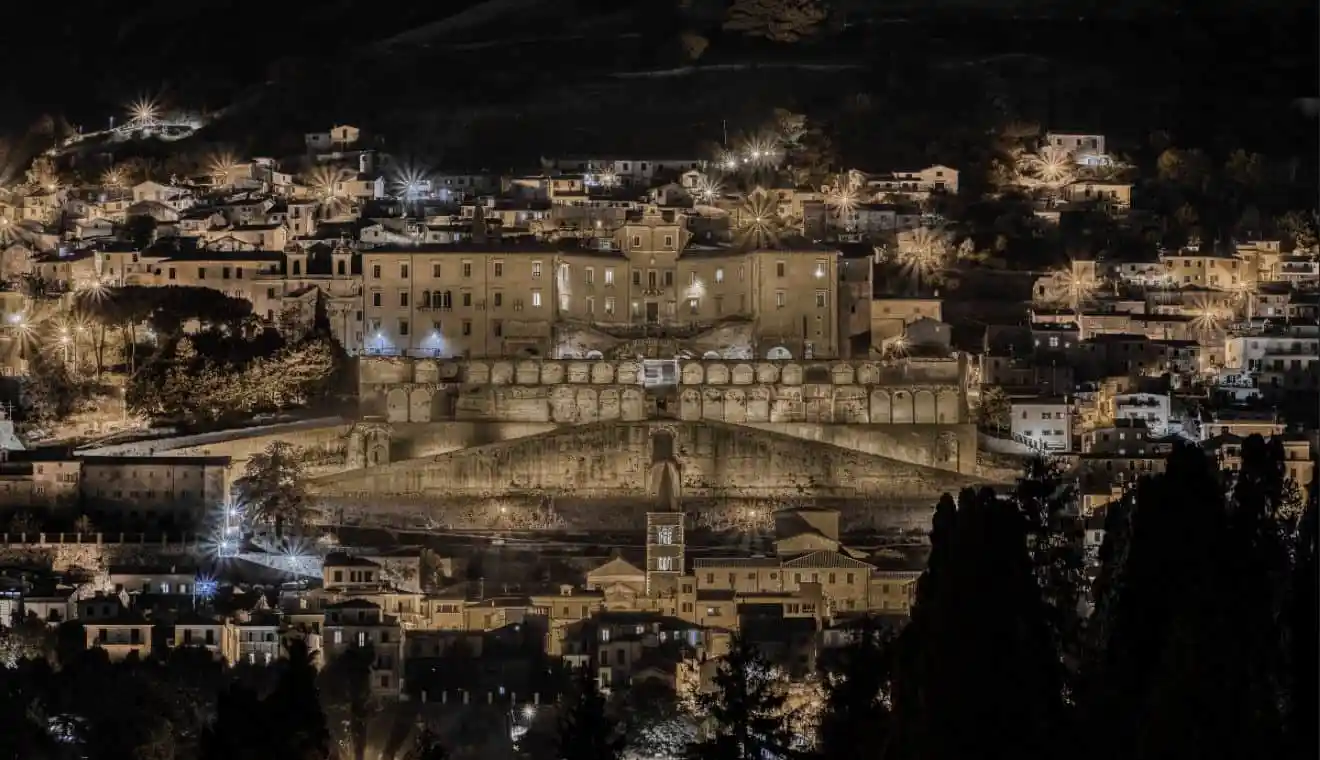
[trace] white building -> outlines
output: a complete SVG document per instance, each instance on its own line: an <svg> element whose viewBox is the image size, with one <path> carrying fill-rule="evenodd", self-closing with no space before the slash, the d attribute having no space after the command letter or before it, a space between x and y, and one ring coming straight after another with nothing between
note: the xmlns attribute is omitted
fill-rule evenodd
<svg viewBox="0 0 1320 760"><path fill-rule="evenodd" d="M1097 134L1069 133L1065 132L1047 132L1045 136L1045 143L1050 147L1067 152L1074 155L1080 163L1091 165L1099 165L1108 162L1105 136Z"/></svg>
<svg viewBox="0 0 1320 760"><path fill-rule="evenodd" d="M1225 342L1225 366L1255 374L1272 371L1276 372L1305 371L1320 358L1320 336L1313 330L1296 328L1276 333L1230 337Z"/></svg>
<svg viewBox="0 0 1320 760"><path fill-rule="evenodd" d="M1119 394L1114 397L1114 418L1144 421L1154 435L1166 435L1170 433L1171 415L1171 400L1167 394L1139 393Z"/></svg>
<svg viewBox="0 0 1320 760"><path fill-rule="evenodd" d="M865 182L866 191L877 196L888 194L904 195L917 198L924 197L934 192L946 192L950 194L957 194L959 186L959 171L943 165L934 165L919 170L911 171L895 171L888 174L869 176Z"/></svg>
<svg viewBox="0 0 1320 760"><path fill-rule="evenodd" d="M1066 451L1072 448L1073 423L1072 418L1072 404L1066 397L1035 397L1037 398L1016 399L1012 401L1011 427L1012 439L1042 451Z"/></svg>

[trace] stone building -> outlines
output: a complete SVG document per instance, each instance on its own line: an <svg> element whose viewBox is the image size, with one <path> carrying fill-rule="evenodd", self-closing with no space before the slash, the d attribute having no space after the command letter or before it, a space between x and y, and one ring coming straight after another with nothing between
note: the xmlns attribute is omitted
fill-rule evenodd
<svg viewBox="0 0 1320 760"><path fill-rule="evenodd" d="M550 243L526 240L496 240L475 234L473 242L450 245L384 246L362 252L366 328L363 348L370 354L446 357L582 357L626 338L665 333L694 336L728 322L751 323L751 338L715 351L721 355L769 355L833 357L838 355L836 251L829 249L758 250L692 245L681 213L652 206L627 214L624 222L608 237ZM559 338L555 328L565 324L600 332L599 342L579 346Z"/></svg>

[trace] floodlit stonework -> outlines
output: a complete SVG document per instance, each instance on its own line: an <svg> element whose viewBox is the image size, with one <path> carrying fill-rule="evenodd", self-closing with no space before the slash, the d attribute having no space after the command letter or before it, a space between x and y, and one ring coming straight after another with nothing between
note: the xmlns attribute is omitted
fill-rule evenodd
<svg viewBox="0 0 1320 760"><path fill-rule="evenodd" d="M664 495L690 511L706 505L768 504L803 499L840 506L849 526L922 525L940 492L976 484L976 434L967 417L963 380L966 368L960 359L915 359L892 361L678 361L671 364L672 382L647 382L647 367L640 361L571 360L443 361L382 358L361 360L360 391L364 420L349 433L344 472L317 477L314 488L330 503L346 510L396 511L444 525L492 528L506 526L636 527L661 498L666 469L678 492Z"/></svg>

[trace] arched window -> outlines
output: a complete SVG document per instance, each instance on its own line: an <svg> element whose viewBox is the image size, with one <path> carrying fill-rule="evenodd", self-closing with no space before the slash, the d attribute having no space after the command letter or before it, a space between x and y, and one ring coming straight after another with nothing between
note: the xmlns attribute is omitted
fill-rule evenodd
<svg viewBox="0 0 1320 760"><path fill-rule="evenodd" d="M777 346L770 349L767 353L766 358L769 360L787 360L792 358L791 352L786 348L781 346Z"/></svg>
<svg viewBox="0 0 1320 760"><path fill-rule="evenodd" d="M604 358L603 353L598 350L590 350L585 353L585 358L589 360L600 360Z"/></svg>

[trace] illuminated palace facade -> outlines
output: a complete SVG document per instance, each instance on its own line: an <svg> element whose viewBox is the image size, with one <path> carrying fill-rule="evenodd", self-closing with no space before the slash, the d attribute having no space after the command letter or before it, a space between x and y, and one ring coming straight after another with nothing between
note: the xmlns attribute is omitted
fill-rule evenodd
<svg viewBox="0 0 1320 760"><path fill-rule="evenodd" d="M720 355L729 358L828 358L838 356L837 251L825 248L754 249L694 244L681 212L650 207L632 215L608 236L554 243L520 240L490 240L459 244L379 247L362 251L363 305L362 349L366 354L426 357L504 357L585 358L620 341L669 336L715 340Z"/></svg>

